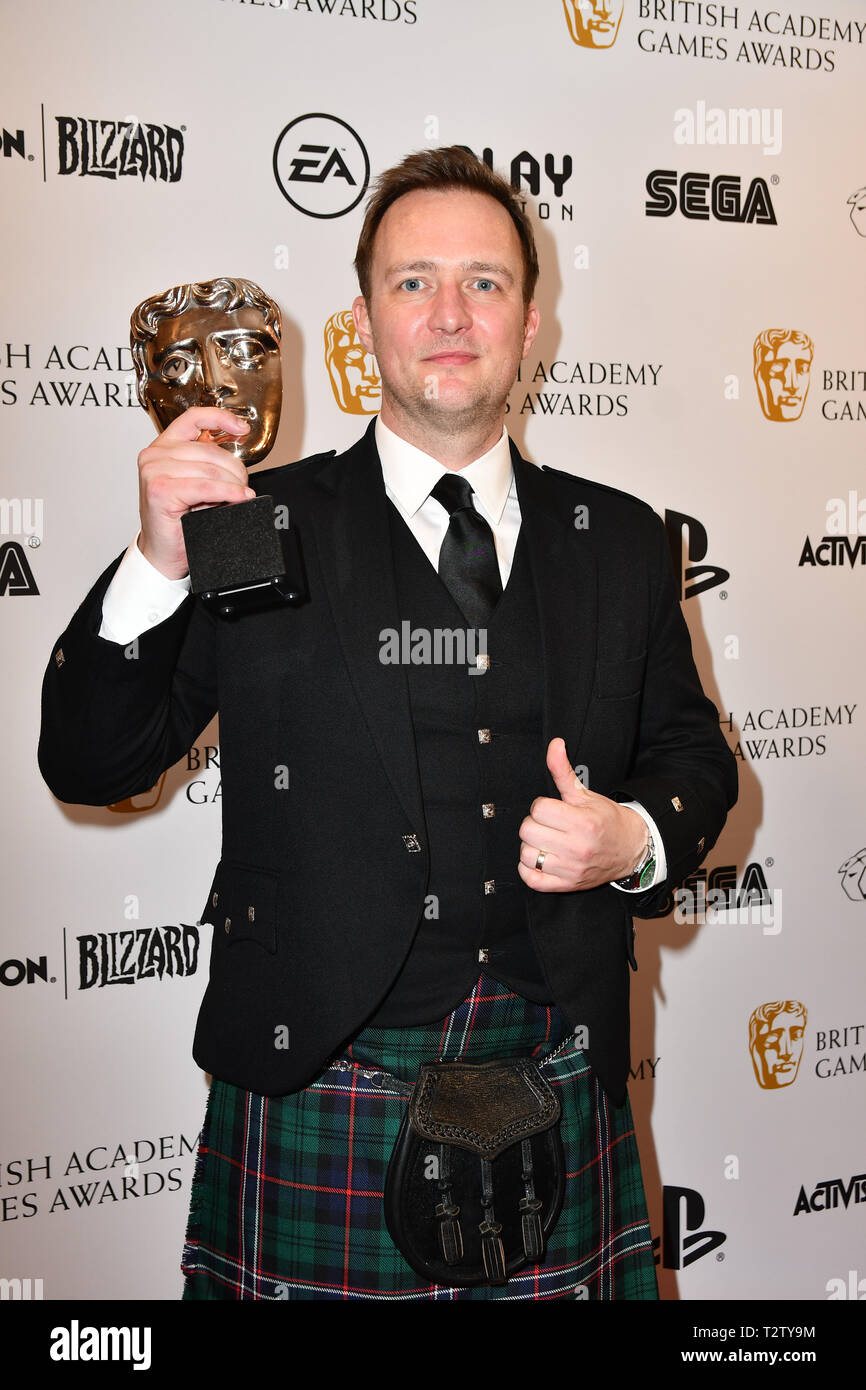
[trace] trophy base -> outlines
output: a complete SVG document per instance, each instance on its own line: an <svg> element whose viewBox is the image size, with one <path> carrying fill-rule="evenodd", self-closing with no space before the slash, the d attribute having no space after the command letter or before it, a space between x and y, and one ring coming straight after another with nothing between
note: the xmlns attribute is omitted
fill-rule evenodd
<svg viewBox="0 0 866 1390"><path fill-rule="evenodd" d="M300 603L305 596L304 591L283 574L250 584L232 588L204 591L199 596L203 604L223 618L238 616L242 613L263 610L286 603Z"/></svg>
<svg viewBox="0 0 866 1390"><path fill-rule="evenodd" d="M254 499L229 506L224 504L187 513L182 520L192 591L210 609L225 618L233 618L245 613L303 601L308 596L302 558L296 532L288 526L277 527L273 497L262 495Z"/></svg>

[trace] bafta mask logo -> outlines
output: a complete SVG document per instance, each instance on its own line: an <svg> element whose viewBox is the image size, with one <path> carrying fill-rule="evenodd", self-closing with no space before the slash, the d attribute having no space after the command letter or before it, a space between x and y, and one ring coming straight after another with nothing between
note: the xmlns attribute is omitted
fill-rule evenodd
<svg viewBox="0 0 866 1390"><path fill-rule="evenodd" d="M857 233L862 237L866 237L866 185L853 193L847 201L851 208L850 219Z"/></svg>
<svg viewBox="0 0 866 1390"><path fill-rule="evenodd" d="M771 421L793 421L799 419L803 411L809 387L814 347L809 335L797 330L783 329L769 329L759 334L754 343L754 374L758 396L764 416Z"/></svg>
<svg viewBox="0 0 866 1390"><path fill-rule="evenodd" d="M354 415L371 415L377 413L381 404L381 381L374 356L365 350L358 337L351 310L337 311L326 322L324 332L325 359L334 396L341 410Z"/></svg>
<svg viewBox="0 0 866 1390"><path fill-rule="evenodd" d="M846 860L840 867L838 872L842 875L842 887L845 894L853 901L861 901L866 900L866 847Z"/></svg>
<svg viewBox="0 0 866 1390"><path fill-rule="evenodd" d="M155 786L146 791L108 805L107 809L113 812L125 814L145 811L155 808L160 799L167 772L163 772Z"/></svg>
<svg viewBox="0 0 866 1390"><path fill-rule="evenodd" d="M223 277L210 281L179 285L138 305L131 318L131 349L136 372L138 399L160 431L189 407L205 405L227 409L249 423L249 433L240 440L221 434L212 439L250 467L262 461L272 449L279 423L282 394L280 347L281 323L279 307L254 282Z"/></svg>
<svg viewBox="0 0 866 1390"><path fill-rule="evenodd" d="M802 1057L808 1010L798 1000L766 1002L754 1010L749 1021L749 1049L757 1081L763 1089L778 1089L792 1084L796 1079Z"/></svg>
<svg viewBox="0 0 866 1390"><path fill-rule="evenodd" d="M624 0L562 0L570 35L574 43L584 48L602 49L611 48L616 41L624 7Z"/></svg>

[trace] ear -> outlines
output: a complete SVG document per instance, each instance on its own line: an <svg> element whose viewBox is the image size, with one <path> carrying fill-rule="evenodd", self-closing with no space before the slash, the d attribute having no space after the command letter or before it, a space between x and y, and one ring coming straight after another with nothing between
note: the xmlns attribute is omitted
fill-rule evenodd
<svg viewBox="0 0 866 1390"><path fill-rule="evenodd" d="M365 350L370 353L375 353L369 314L365 298L360 295L353 301L352 310L353 318L358 336Z"/></svg>
<svg viewBox="0 0 866 1390"><path fill-rule="evenodd" d="M532 300L527 307L524 328L522 358L526 357L537 334L540 324L540 313L536 303Z"/></svg>

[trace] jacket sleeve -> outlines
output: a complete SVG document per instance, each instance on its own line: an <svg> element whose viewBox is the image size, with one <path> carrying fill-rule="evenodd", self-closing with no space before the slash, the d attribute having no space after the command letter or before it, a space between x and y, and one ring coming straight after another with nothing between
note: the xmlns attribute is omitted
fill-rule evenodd
<svg viewBox="0 0 866 1390"><path fill-rule="evenodd" d="M638 916L652 916L663 904L671 888L697 867L716 841L737 798L738 783L736 761L719 727L718 710L703 692L693 658L689 632L677 597L664 528L655 516L655 576L658 591L651 614L637 751L630 775L613 793L615 799L639 801L658 824L667 855L667 877L644 894L634 894L631 909Z"/></svg>
<svg viewBox="0 0 866 1390"><path fill-rule="evenodd" d="M47 784L59 801L102 806L146 790L187 751L218 709L214 619L197 600L187 598L172 616L125 646L99 637L103 597L122 557L118 557L98 580L55 645L43 680L41 729L38 750L39 768Z"/></svg>

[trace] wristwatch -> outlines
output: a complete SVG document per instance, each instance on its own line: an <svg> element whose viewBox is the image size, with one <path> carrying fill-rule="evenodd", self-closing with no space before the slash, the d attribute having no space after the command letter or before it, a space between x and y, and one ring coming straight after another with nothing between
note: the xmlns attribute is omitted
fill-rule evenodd
<svg viewBox="0 0 866 1390"><path fill-rule="evenodd" d="M634 891L646 887L651 883L655 873L656 865L656 853L652 833L648 831L648 844L643 858L636 868L627 877L614 881L616 886L627 891Z"/></svg>

